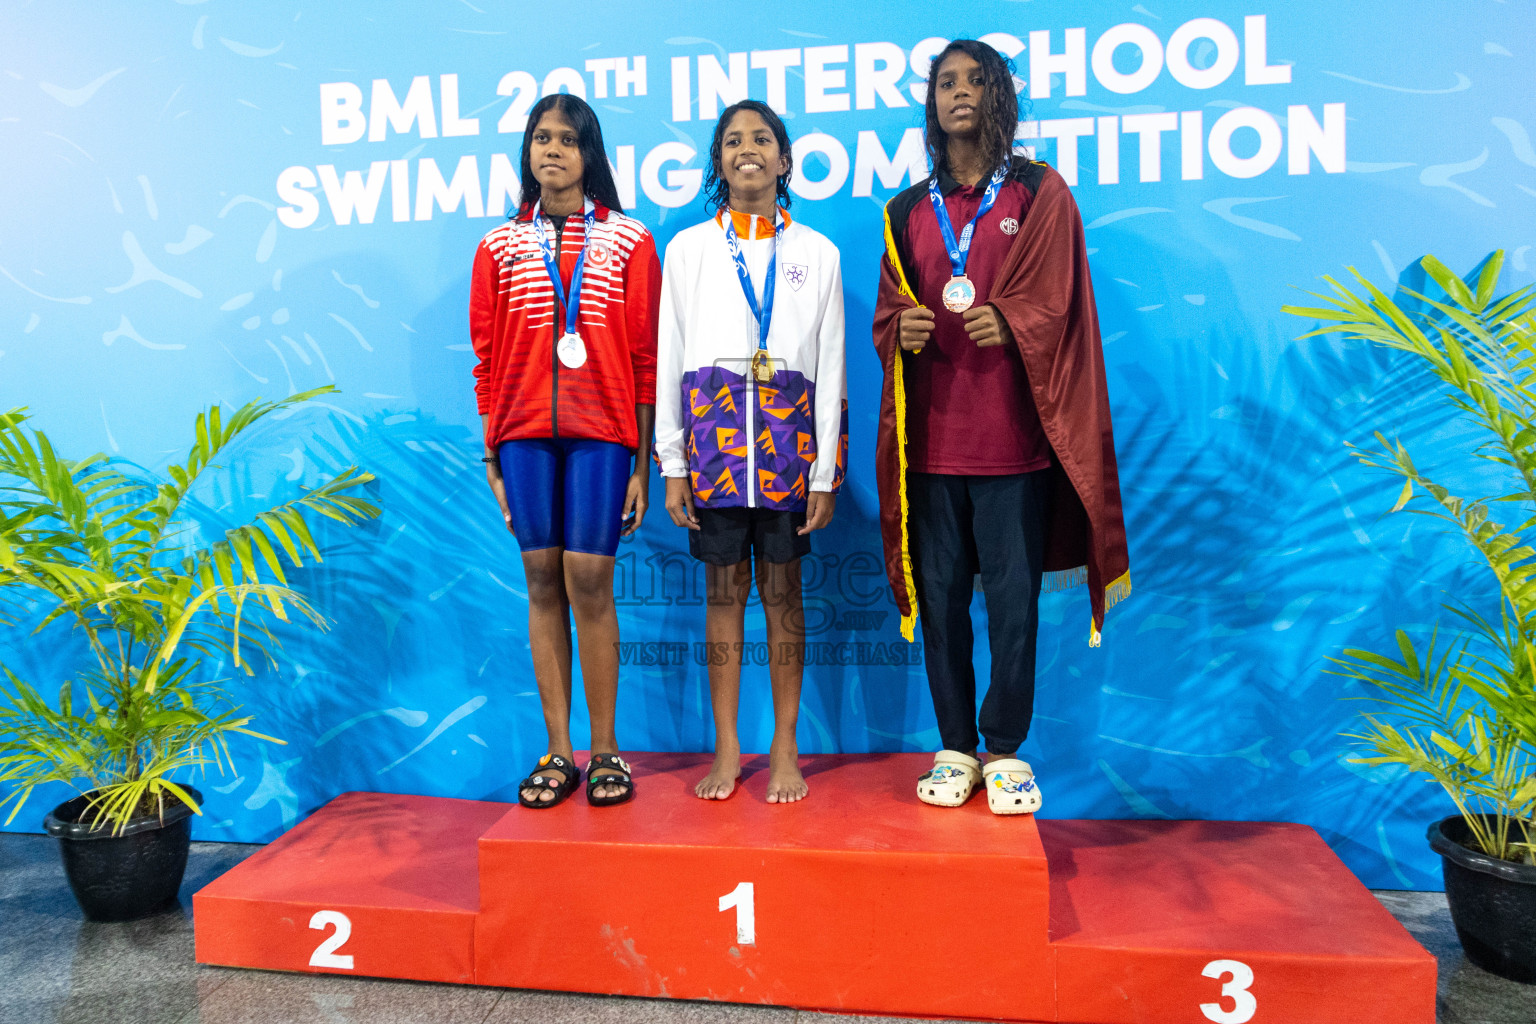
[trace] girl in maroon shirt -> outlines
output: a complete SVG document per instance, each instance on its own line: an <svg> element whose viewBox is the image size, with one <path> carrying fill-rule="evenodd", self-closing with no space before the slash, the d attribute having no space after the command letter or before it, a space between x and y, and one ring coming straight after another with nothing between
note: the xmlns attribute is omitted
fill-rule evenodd
<svg viewBox="0 0 1536 1024"><path fill-rule="evenodd" d="M1053 457L1031 394L1028 376L1007 321L987 298L1026 218L1041 176L1041 165L1013 157L1012 144L1018 113L1011 68L993 48L975 41L957 39L932 62L926 103L927 139L935 173L893 199L887 209L893 241L918 306L902 311L898 329L906 392L908 530L926 667L943 746L932 769L917 782L920 800L945 807L964 803L984 774L993 810L999 813L1030 813L1041 803L1030 766L1015 758L1032 719L1038 614ZM985 592L993 675L977 719L970 605L978 572ZM984 739L987 769L977 757Z"/></svg>

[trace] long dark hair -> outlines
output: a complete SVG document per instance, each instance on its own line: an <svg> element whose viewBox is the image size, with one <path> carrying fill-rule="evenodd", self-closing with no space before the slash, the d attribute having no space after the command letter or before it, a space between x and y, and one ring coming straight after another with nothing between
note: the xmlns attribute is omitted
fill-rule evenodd
<svg viewBox="0 0 1536 1024"><path fill-rule="evenodd" d="M539 100L529 112L522 145L520 175L521 191L518 215L526 214L541 197L541 187L531 168L532 137L543 115L552 110L560 114L575 130L583 167L582 189L585 195L596 203L616 212L623 212L608 160L599 122L593 109L580 97L564 93L554 93Z"/></svg>
<svg viewBox="0 0 1536 1024"><path fill-rule="evenodd" d="M710 148L710 166L704 186L708 208L717 211L729 208L729 187L722 172L722 156L723 138L736 114L746 111L758 113L772 133L783 156L788 162L785 172L778 177L776 188L778 206L788 209L792 201L788 186L793 172L793 155L788 133L779 115L763 102L749 99L731 105L722 112L717 122Z"/></svg>
<svg viewBox="0 0 1536 1024"><path fill-rule="evenodd" d="M994 168L1007 165L1012 160L1013 144L1020 116L1019 102L1014 89L1012 61L990 46L977 40L961 39L950 42L934 59L929 69L926 104L926 144L933 169L948 171L947 135L940 126L936 106L937 81L942 65L948 57L956 53L963 53L973 58L980 66L983 78L982 93L978 100L979 125L978 140L990 156L989 165Z"/></svg>

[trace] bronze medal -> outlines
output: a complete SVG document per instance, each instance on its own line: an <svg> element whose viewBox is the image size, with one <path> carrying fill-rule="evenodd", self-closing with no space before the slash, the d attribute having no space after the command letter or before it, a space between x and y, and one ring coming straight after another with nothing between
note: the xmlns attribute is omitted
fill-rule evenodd
<svg viewBox="0 0 1536 1024"><path fill-rule="evenodd" d="M976 289L972 281L966 275L958 275L952 277L945 285L941 294L943 303L950 311L958 313L963 312L971 308L975 301L976 295Z"/></svg>

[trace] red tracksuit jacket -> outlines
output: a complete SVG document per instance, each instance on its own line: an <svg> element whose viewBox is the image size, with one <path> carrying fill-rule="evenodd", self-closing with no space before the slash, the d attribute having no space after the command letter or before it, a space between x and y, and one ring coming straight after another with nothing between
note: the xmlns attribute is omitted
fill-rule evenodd
<svg viewBox="0 0 1536 1024"><path fill-rule="evenodd" d="M537 234L527 208L486 234L476 250L471 288L470 332L478 363L474 370L478 411L489 418L484 442L492 448L508 440L564 437L596 439L638 448L635 404L654 404L658 313L661 273L653 238L638 221L598 204L584 274L577 328L588 352L586 364L574 370L559 364L554 347L565 326L565 309L558 302L540 253ZM558 267L567 291L584 239L584 221L580 212L566 219ZM545 217L545 232L554 239L554 228Z"/></svg>

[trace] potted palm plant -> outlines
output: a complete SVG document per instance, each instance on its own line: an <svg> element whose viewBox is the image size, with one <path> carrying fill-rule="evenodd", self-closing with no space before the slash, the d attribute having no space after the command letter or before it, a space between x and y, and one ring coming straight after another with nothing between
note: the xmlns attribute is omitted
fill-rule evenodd
<svg viewBox="0 0 1536 1024"><path fill-rule="evenodd" d="M63 781L80 793L48 814L45 828L60 839L66 875L87 917L123 921L152 911L174 899L187 861L191 814L200 813L201 794L186 779L195 770L228 765L231 733L272 740L254 731L217 676L224 664L251 673L262 660L276 665L277 623L302 623L325 629L325 619L288 585L287 571L321 559L308 520L318 516L347 526L378 515L379 508L351 492L374 478L353 466L224 534L211 545L196 547L182 506L198 480L253 424L332 388L323 388L271 402L255 401L228 414L217 404L197 417L194 442L185 459L166 468L166 480L151 480L97 454L76 462L60 457L44 433L28 429L24 409L0 414L0 618L37 620L36 631L57 635L70 626L89 652L84 669L64 683L53 700L0 664L0 788L12 822L36 786Z"/></svg>
<svg viewBox="0 0 1536 1024"><path fill-rule="evenodd" d="M1461 498L1416 465L1402 442L1376 434L1377 447L1355 450L1362 463L1401 478L1402 486L1392 510L1410 509L1441 519L1460 531L1486 564L1497 589L1498 614L1462 603L1444 606L1457 619L1453 636L1443 639L1438 629L1418 640L1399 629L1394 651L1346 649L1335 670L1368 686L1372 692L1362 731L1352 736L1365 750L1358 763L1401 766L1435 779L1461 812L1429 826L1429 843L1442 857L1447 897L1459 937L1470 961L1507 978L1536 983L1536 766L1536 550L1531 545L1536 516L1536 287L1494 298L1504 255L1500 250L1486 261L1472 286L1431 256L1420 264L1443 293L1443 300L1403 289L1407 310L1355 271L1359 292L1325 277L1335 294L1318 296L1326 307L1285 307L1286 312L1326 323L1303 337L1333 332L1405 352L1446 387L1449 402L1478 429L1481 442L1466 455L1506 467L1498 494Z"/></svg>

